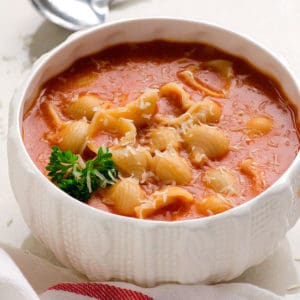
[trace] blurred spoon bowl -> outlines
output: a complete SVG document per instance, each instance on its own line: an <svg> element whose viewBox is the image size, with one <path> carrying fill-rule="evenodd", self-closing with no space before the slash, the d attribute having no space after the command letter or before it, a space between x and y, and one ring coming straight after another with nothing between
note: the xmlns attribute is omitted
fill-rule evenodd
<svg viewBox="0 0 300 300"><path fill-rule="evenodd" d="M94 26L99 25L105 22L108 14L109 14L109 7L111 0L43 0L30 0L34 6L39 12L41 14L52 22L67 29L72 31L76 31Z"/></svg>

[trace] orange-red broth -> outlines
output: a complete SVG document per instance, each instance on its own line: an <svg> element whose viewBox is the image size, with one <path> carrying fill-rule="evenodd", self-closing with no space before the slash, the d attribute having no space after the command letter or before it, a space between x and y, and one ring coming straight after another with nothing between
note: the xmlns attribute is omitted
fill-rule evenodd
<svg viewBox="0 0 300 300"><path fill-rule="evenodd" d="M241 191L238 195L230 197L236 206L249 200L255 196L251 179L240 171L240 162L250 156L261 169L266 187L270 186L289 166L297 154L299 147L299 138L296 120L296 112L275 81L252 67L243 60L229 55L207 45L191 43L177 43L162 41L155 41L146 43L118 45L107 49L95 55L80 59L65 71L47 82L41 89L33 106L25 113L23 123L23 136L25 145L31 157L41 171L46 174L45 166L48 162L52 144L44 137L52 130L46 115L41 109L41 103L52 102L60 111L62 117L68 121L68 116L63 113L64 109L73 98L86 93L95 93L108 102L111 107L123 106L134 100L148 87L159 88L164 84L175 81L184 85L184 89L190 94L193 101L200 101L206 96L203 92L196 90L185 84L178 78L178 73L193 65L198 66L201 62L217 59L225 59L233 62L234 77L232 79L228 98L211 98L222 106L222 117L217 126L223 130L230 139L230 151L226 156L218 160L210 161L210 167L219 166L226 166L235 170L239 176ZM195 203L190 205L177 205L163 208L148 218L157 220L175 220L197 218L204 217L195 207ZM267 115L273 119L273 129L267 134L258 138L250 138L245 132L245 123L255 115ZM193 180L189 184L182 186L193 194L197 200L213 192L202 183L203 174L209 167L205 165L199 168L193 166ZM208 86L216 90L223 88L224 84L223 78L213 70L205 69L197 73L198 78ZM178 110L163 97L158 102L158 114L178 114ZM108 206L101 202L101 198L97 192L92 195L89 202L91 206L114 213L114 206ZM162 186L160 182L153 183L143 184L142 187L148 195ZM189 158L183 146L180 150L181 157ZM148 128L138 131L138 141L145 133ZM108 135L102 141L104 145L111 140Z"/></svg>

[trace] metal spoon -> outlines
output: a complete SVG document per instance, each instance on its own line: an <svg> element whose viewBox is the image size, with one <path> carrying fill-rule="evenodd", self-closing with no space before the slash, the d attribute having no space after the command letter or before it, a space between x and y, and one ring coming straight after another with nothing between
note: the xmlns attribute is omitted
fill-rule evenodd
<svg viewBox="0 0 300 300"><path fill-rule="evenodd" d="M70 30L75 31L104 23L109 12L109 6L112 0L31 0L33 4L40 13L54 23L65 28Z"/></svg>

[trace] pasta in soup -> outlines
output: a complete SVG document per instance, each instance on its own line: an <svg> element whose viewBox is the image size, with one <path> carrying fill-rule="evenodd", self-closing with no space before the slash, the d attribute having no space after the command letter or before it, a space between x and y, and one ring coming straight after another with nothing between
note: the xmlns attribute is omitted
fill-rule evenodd
<svg viewBox="0 0 300 300"><path fill-rule="evenodd" d="M43 85L32 105L24 114L23 125L23 139L28 152L34 162L45 175L54 178L59 187L96 208L113 213L136 218L171 221L204 217L221 213L250 200L274 183L290 165L299 150L299 133L297 125L297 113L275 80L257 70L241 58L234 57L208 45L193 43L179 43L164 41L153 41L142 43L120 44L76 61L72 66ZM58 159L58 164L54 166L54 158ZM71 182L79 186L70 186Z"/></svg>

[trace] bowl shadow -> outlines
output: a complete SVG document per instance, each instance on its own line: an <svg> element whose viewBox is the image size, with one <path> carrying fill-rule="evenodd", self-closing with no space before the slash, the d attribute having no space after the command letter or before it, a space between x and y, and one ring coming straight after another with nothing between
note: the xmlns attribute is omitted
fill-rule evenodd
<svg viewBox="0 0 300 300"><path fill-rule="evenodd" d="M40 56L46 53L64 41L72 32L56 25L48 21L44 21L38 28L35 33L31 35L26 47L28 49L28 53L29 59L31 64L35 62Z"/></svg>

